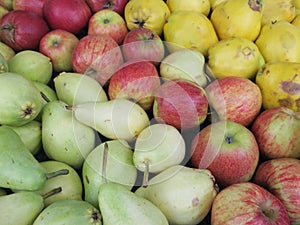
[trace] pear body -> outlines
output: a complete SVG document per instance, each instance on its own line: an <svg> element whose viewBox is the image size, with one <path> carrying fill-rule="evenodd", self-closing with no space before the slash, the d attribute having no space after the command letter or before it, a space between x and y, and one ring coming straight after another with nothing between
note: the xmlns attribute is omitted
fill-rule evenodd
<svg viewBox="0 0 300 225"><path fill-rule="evenodd" d="M89 202L95 206L95 207L99 207L98 198L98 190L101 184L105 181L115 182L123 185L130 190L134 185L136 181L137 177L137 170L133 163L132 156L133 158L133 152L127 142L122 140L111 140L97 146L96 148L92 150L85 160L82 169L82 177L84 188L84 196L85 200ZM107 143L108 147L106 162L106 167L104 172L102 167L104 158L104 144Z"/></svg>
<svg viewBox="0 0 300 225"><path fill-rule="evenodd" d="M46 181L46 177L45 170L34 157L30 151L26 147L22 141L19 136L12 128L4 126L0 126L0 187L15 189L20 190L38 190L44 185Z"/></svg>
<svg viewBox="0 0 300 225"><path fill-rule="evenodd" d="M127 189L123 186L119 184L115 183L105 183L100 186L99 191L99 206L103 219L103 224L108 225L131 225L135 224L152 225L168 225L168 222L164 214L153 204L149 201L142 197L137 196L136 194Z"/></svg>
<svg viewBox="0 0 300 225"><path fill-rule="evenodd" d="M42 145L47 156L51 159L63 162L77 169L81 167L84 159L90 151L94 148L96 137L95 131L91 128L81 123L74 118L72 111L67 109L67 104L59 100L50 102L45 105L43 109L42 122Z"/></svg>
<svg viewBox="0 0 300 225"><path fill-rule="evenodd" d="M0 197L0 218L1 224L10 225L31 225L38 215L43 209L44 205L42 196L34 192L28 191L23 191L21 192L13 193Z"/></svg>
<svg viewBox="0 0 300 225"><path fill-rule="evenodd" d="M1 85L0 94L0 106L1 110L0 119L0 124L5 125L19 126L23 125L36 118L42 108L42 99L39 90L34 86L33 82L18 74L9 72L0 74L0 87Z"/></svg>
<svg viewBox="0 0 300 225"><path fill-rule="evenodd" d="M191 168L180 165L176 165L165 170L155 176L149 180L147 187L141 187L136 190L136 194L147 199L157 206L166 216L170 224L175 225L185 224L194 225L198 224L206 217L210 210L213 201L218 191L214 178L210 171Z"/></svg>
<svg viewBox="0 0 300 225"><path fill-rule="evenodd" d="M73 108L75 118L79 121L95 129L101 134L107 138L112 139L121 139L129 141L135 138L145 127L149 125L149 118L147 114L143 108L136 103L126 99L114 99L109 101L103 102L88 102L77 105Z"/></svg>
<svg viewBox="0 0 300 225"><path fill-rule="evenodd" d="M83 74L71 72L61 72L58 76L54 78L54 83L57 95L60 100L70 105L74 105L86 102L96 102L94 101L104 102L108 100L105 92L99 82L89 76Z"/></svg>
<svg viewBox="0 0 300 225"><path fill-rule="evenodd" d="M97 209L87 202L80 200L76 200L71 199L67 200L63 200L55 202L50 205L43 210L37 217L32 225L89 225L102 225L101 219L101 215L98 209Z"/></svg>

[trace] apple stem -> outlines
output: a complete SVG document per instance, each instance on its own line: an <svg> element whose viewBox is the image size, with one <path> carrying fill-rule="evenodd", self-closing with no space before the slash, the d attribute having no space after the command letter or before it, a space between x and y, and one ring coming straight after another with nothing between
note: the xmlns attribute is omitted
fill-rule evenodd
<svg viewBox="0 0 300 225"><path fill-rule="evenodd" d="M62 190L62 188L60 187L56 188L55 188L51 190L43 195L42 194L43 199L46 199L51 196L61 192Z"/></svg>
<svg viewBox="0 0 300 225"><path fill-rule="evenodd" d="M145 170L143 174L143 181L142 185L143 187L147 187L148 186L149 176L149 160L144 160L145 168Z"/></svg>
<svg viewBox="0 0 300 225"><path fill-rule="evenodd" d="M103 183L107 183L106 174L107 163L108 153L109 147L108 149L108 144L106 143L104 143L103 157L102 166L102 179Z"/></svg>
<svg viewBox="0 0 300 225"><path fill-rule="evenodd" d="M61 175L65 175L69 174L69 170L67 169L62 169L54 172L48 173L46 173L46 178L47 180Z"/></svg>

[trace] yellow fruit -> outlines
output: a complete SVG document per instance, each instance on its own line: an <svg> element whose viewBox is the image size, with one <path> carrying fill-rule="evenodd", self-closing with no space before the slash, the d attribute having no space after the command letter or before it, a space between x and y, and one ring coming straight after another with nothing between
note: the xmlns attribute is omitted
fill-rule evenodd
<svg viewBox="0 0 300 225"><path fill-rule="evenodd" d="M293 20L291 23L300 29L300 15L298 14Z"/></svg>
<svg viewBox="0 0 300 225"><path fill-rule="evenodd" d="M201 0L203 1L195 0L188 0L190 1L182 0L167 0L166 2L171 12L180 11L195 11L201 13L202 13L207 16L209 14L210 10L210 1L208 0Z"/></svg>
<svg viewBox="0 0 300 225"><path fill-rule="evenodd" d="M264 10L262 16L262 25L281 20L285 20L289 22L291 22L294 18L296 14L295 9L294 0L264 0Z"/></svg>
<svg viewBox="0 0 300 225"><path fill-rule="evenodd" d="M300 0L294 0L293 3L294 1L294 5L296 9L300 9Z"/></svg>
<svg viewBox="0 0 300 225"><path fill-rule="evenodd" d="M263 57L256 45L251 41L245 38L232 37L234 38L228 38L220 41L210 48L208 50L208 64L214 75L217 79L229 76L234 76L246 78L253 79L258 71L264 64L265 62Z"/></svg>
<svg viewBox="0 0 300 225"><path fill-rule="evenodd" d="M129 30L140 27L145 27L151 30L160 36L162 33L164 24L165 24L167 19L170 14L170 10L166 4L163 0L130 0L126 5L124 11L124 15L127 26Z"/></svg>
<svg viewBox="0 0 300 225"><path fill-rule="evenodd" d="M279 106L284 106L296 111L300 112L300 63L286 62L279 62L275 63L269 63L265 64L261 70L257 74L255 83L261 88L263 107L267 109Z"/></svg>
<svg viewBox="0 0 300 225"><path fill-rule="evenodd" d="M284 20L273 23L266 24L262 27L260 35L257 38L255 42L263 56L266 62L266 63L270 63L282 61L293 62L300 62L300 29L294 25Z"/></svg>
<svg viewBox="0 0 300 225"><path fill-rule="evenodd" d="M210 0L211 9L213 9L219 4L225 1L228 1L226 0Z"/></svg>
<svg viewBox="0 0 300 225"><path fill-rule="evenodd" d="M211 21L218 35L219 39L223 39L231 37L242 37L254 41L259 34L261 27L261 22L263 6L262 0L229 0L221 3L216 6L212 12L211 17Z"/></svg>
<svg viewBox="0 0 300 225"><path fill-rule="evenodd" d="M164 25L164 29L163 31L164 35L164 39L167 43L168 50L172 52L176 50L184 48L198 50L206 57L208 48L218 42L218 39L215 31L209 19L203 14L191 11L178 11L171 13L166 24Z"/></svg>

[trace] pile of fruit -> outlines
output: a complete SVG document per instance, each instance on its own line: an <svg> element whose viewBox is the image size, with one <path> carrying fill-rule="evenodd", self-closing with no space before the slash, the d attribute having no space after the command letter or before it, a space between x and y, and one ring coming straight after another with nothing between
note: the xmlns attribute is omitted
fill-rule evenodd
<svg viewBox="0 0 300 225"><path fill-rule="evenodd" d="M58 225L62 224L125 225L175 225L264 224L293 225L300 224L300 0L294 0L41 0L0 0L0 221L2 225Z"/></svg>

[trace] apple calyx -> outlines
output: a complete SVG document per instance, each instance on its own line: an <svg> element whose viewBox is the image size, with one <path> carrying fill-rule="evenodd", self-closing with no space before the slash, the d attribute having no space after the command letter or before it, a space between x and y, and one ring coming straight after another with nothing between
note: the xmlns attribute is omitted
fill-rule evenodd
<svg viewBox="0 0 300 225"><path fill-rule="evenodd" d="M248 3L249 7L254 11L256 11L261 12L263 7L262 0L249 0Z"/></svg>
<svg viewBox="0 0 300 225"><path fill-rule="evenodd" d="M101 7L103 8L101 9L109 9L113 7L111 6L115 5L110 1L109 1Z"/></svg>
<svg viewBox="0 0 300 225"><path fill-rule="evenodd" d="M233 137L229 135L226 135L225 140L225 141L227 144L231 144L233 141Z"/></svg>
<svg viewBox="0 0 300 225"><path fill-rule="evenodd" d="M143 20L141 21L138 20L138 19L135 19L134 24L138 25L139 29L140 28L144 27L144 24L147 22Z"/></svg>
<svg viewBox="0 0 300 225"><path fill-rule="evenodd" d="M15 32L15 30L14 26L9 24L4 24L6 25L1 26L1 30L6 30L5 35L8 40L13 43L15 42L14 36Z"/></svg>

